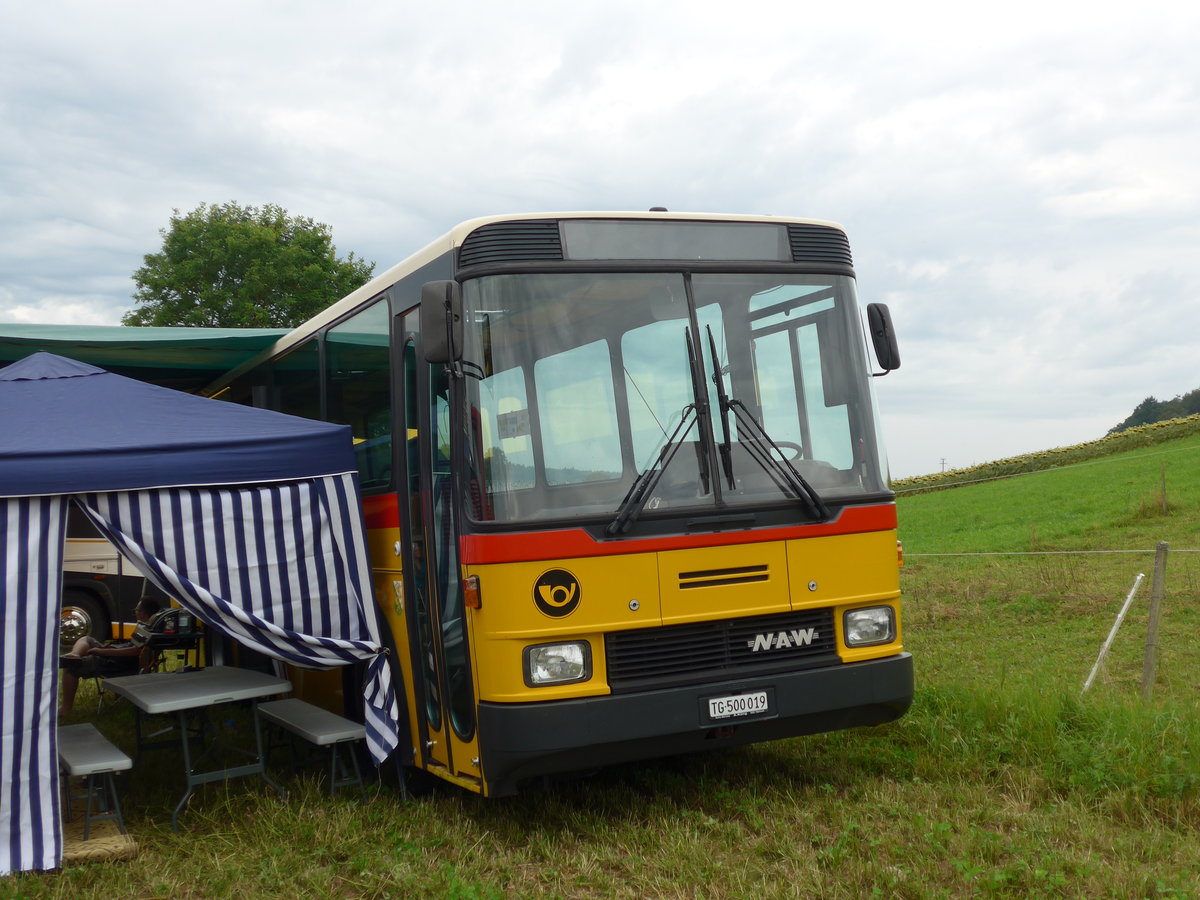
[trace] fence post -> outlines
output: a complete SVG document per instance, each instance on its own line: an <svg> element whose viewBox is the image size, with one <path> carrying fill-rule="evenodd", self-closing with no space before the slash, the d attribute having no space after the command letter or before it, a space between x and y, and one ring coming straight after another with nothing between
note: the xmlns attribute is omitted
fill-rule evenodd
<svg viewBox="0 0 1200 900"><path fill-rule="evenodd" d="M1150 608L1141 689L1141 696L1144 701L1150 699L1156 674L1157 643L1165 578L1165 572L1168 547L1168 542L1159 542L1156 547L1155 565L1152 586Z"/></svg>
<svg viewBox="0 0 1200 900"><path fill-rule="evenodd" d="M1132 603L1137 592L1145 577L1144 573L1138 573L1109 633L1099 652L1098 658L1083 685L1081 693L1086 693L1095 678Z"/></svg>

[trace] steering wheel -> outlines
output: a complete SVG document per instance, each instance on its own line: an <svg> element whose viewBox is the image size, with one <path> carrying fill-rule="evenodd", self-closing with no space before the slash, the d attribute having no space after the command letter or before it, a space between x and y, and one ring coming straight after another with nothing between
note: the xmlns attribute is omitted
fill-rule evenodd
<svg viewBox="0 0 1200 900"><path fill-rule="evenodd" d="M803 451L802 446L798 443L787 441L776 441L775 446L782 450L787 449L793 451L791 456L784 455L784 458L790 462L796 461L801 458Z"/></svg>

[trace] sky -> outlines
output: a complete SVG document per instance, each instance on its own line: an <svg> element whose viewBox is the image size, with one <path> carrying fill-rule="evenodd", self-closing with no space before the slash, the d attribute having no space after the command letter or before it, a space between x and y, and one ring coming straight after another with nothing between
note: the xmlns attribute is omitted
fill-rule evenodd
<svg viewBox="0 0 1200 900"><path fill-rule="evenodd" d="M386 269L461 221L481 215L575 209L704 211L798 216L837 221L850 233L861 302L889 303L900 342L902 368L875 382L893 477L923 474L1100 438L1148 395L1166 400L1200 386L1195 359L1200 303L1200 9L1172 0L1131 5L1019 0L1002 4L667 0L460 0L456 3L248 0L181 5L128 0L47 2L0 8L0 323L113 324L132 306L132 274L160 244L171 215L206 203L275 204L330 226L340 256L352 252Z"/></svg>

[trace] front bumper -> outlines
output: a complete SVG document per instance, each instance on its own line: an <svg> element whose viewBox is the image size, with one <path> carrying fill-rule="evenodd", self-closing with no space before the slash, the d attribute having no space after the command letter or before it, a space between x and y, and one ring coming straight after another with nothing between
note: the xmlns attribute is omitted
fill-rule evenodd
<svg viewBox="0 0 1200 900"><path fill-rule="evenodd" d="M788 673L643 692L538 703L511 704L483 702L478 709L482 764L489 797L515 793L521 780L542 775L587 770L609 764L888 722L899 718L911 704L913 692L912 655L904 653L887 658ZM769 714L712 723L705 714L707 697L769 690L774 704Z"/></svg>

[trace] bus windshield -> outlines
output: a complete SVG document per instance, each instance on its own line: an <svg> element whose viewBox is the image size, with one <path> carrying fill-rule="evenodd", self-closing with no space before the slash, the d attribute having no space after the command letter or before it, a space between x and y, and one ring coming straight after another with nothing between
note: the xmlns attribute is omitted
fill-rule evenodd
<svg viewBox="0 0 1200 900"><path fill-rule="evenodd" d="M604 519L626 514L633 504L641 516L793 503L807 522L827 514L824 504L884 491L873 403L852 278L825 274L679 273L498 274L464 283L464 364L473 519L502 522L568 518Z"/></svg>

